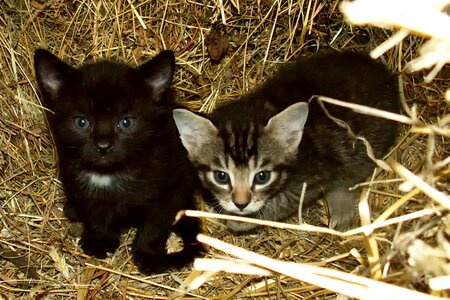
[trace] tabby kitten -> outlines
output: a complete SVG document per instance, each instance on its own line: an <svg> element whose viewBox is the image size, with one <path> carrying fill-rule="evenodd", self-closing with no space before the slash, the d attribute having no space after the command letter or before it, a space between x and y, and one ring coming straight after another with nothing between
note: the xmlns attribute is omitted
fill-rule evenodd
<svg viewBox="0 0 450 300"><path fill-rule="evenodd" d="M257 89L235 101L230 101L219 107L209 116L198 115L183 109L174 110L173 115L183 143L189 154L190 159L197 169L200 179L213 208L222 213L271 220L279 220L287 217L298 211L302 187L306 183L305 204L310 204L324 195L328 203L330 214L330 226L340 229L347 228L354 221L354 206L359 193L348 189L366 179L372 172L374 164L367 156L365 147L362 142L351 137L345 128L339 126L327 116L317 101L305 102L315 95L321 95L398 113L399 104L396 80L384 66L361 54L346 52L319 54L288 63ZM381 157L393 143L396 135L396 124L384 119L371 117L353 112L349 109L326 104L325 106L331 115L347 122L355 134L366 138L370 143L377 157ZM229 228L235 231L247 231L256 227L252 224L225 221Z"/></svg>
<svg viewBox="0 0 450 300"><path fill-rule="evenodd" d="M35 72L45 105L50 111L47 116L58 151L60 176L67 199L64 208L65 215L70 221L83 222L84 229L80 242L82 248L86 254L104 258L108 252L114 252L119 245L121 231L137 226L137 234L132 245L135 263L144 274L158 272L170 267L180 267L190 262L202 249L195 239L200 227L196 220L184 218L175 227L184 241L184 248L180 253L166 254L166 243L178 210L194 208L193 194L197 178L179 138L171 115L174 105L169 89L174 72L175 60L172 51L163 51L151 60L136 69L121 63L106 61L83 65L79 70L71 67L46 50L36 50L35 55Z"/></svg>

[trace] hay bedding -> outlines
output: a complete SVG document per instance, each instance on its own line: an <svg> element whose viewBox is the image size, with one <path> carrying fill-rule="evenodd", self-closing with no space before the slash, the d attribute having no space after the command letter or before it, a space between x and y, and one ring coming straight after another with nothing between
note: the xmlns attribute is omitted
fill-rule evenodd
<svg viewBox="0 0 450 300"><path fill-rule="evenodd" d="M235 97L256 85L279 64L298 55L313 52L323 48L352 49L368 52L387 39L393 31L366 27L353 27L344 23L336 1L257 1L221 0L217 1L131 0L34 1L4 0L0 5L0 219L0 299L162 299L180 297L190 298L321 299L336 298L336 290L348 295L369 283L351 285L351 278L335 286L320 280L311 285L312 275L308 275L300 282L294 274L301 266L282 267L280 276L237 275L230 272L202 273L190 269L144 277L136 271L130 259L129 246L133 232L126 235L119 250L105 261L85 256L77 247L76 227L69 225L62 214L63 195L57 176L55 151L39 102L32 67L33 50L43 46L73 65L102 58L117 59L133 64L141 63L162 49L169 48L176 52L178 68L174 84L180 102L194 109L211 110L217 102ZM400 73L407 106L411 110L398 143L390 157L414 173L407 173L401 166L393 165L396 172L386 172L379 168L372 179L369 197L373 211L370 215L363 199L360 209L364 225L381 215L379 228L342 237L309 229L266 227L256 234L239 236L230 235L213 217L205 221L205 234L257 253L283 261L309 263L374 279L441 297L449 296L450 278L450 218L448 214L449 174L448 104L444 99L450 73L448 67L441 70L431 82L425 83L422 78L428 72L404 73L404 65L417 55L423 39L409 36L404 41L385 53L381 60ZM321 206L304 211L304 222L325 227L326 217ZM407 296L387 287L372 286L375 290L362 292L362 297L382 299L381 292L386 291L395 299ZM207 258L221 259L235 256L217 249L214 241ZM184 295L175 290L187 284L201 286ZM407 191L404 178L415 181L415 174L428 183L417 182ZM384 224L383 220L393 218L393 225ZM261 270L251 269L250 274L260 274ZM420 295L412 294L410 299L422 299ZM236 271L238 266L234 265L227 271ZM294 217L289 224L298 222Z"/></svg>

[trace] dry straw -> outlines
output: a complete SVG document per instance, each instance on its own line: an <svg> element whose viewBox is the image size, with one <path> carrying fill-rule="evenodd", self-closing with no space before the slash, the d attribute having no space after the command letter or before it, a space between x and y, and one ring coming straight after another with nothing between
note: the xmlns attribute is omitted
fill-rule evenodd
<svg viewBox="0 0 450 300"><path fill-rule="evenodd" d="M351 2L308 0L215 1L173 0L79 0L75 1L3 0L0 6L0 299L244 299L331 299L349 296L367 299L429 299L450 296L450 227L449 202L450 150L449 79L449 30L448 1L428 0L358 0ZM362 113L395 120L403 125L402 132L397 144L385 158L368 181L359 185L363 189L359 207L362 226L343 233L328 229L324 206L303 208L302 224L294 217L286 223L239 219L262 224L261 230L254 234L236 236L227 232L217 219L236 218L199 211L185 211L186 216L205 219L204 233L198 238L210 247L207 256L194 264L198 271L187 266L184 270L145 277L137 272L129 252L134 231L127 232L119 249L105 260L98 260L82 254L77 245L78 227L69 224L61 212L64 197L57 177L56 156L40 103L32 68L33 50L43 46L73 65L104 58L125 61L136 66L164 48L174 49L177 57L177 71L173 85L180 103L196 110L211 111L219 101L234 98L257 85L282 63L297 56L315 52L323 48L348 49L370 53L399 74L400 91L403 96L403 115L394 115L362 107L348 107ZM220 56L218 62L210 59L211 48ZM346 105L337 99L321 99L336 105ZM171 239L168 247L177 247L177 239ZM431 72L417 71L421 68L431 68Z"/></svg>
<svg viewBox="0 0 450 300"><path fill-rule="evenodd" d="M390 1L389 4L381 1L359 0L352 2L342 2L340 7L350 23L361 24L370 24L382 27L401 27L400 31L372 52L373 57L378 57L389 49L402 41L412 31L432 38L419 48L420 57L416 58L408 63L407 70L412 72L427 67L435 66L432 72L425 78L427 82L434 78L443 66L450 61L450 31L443 28L450 28L450 17L441 11L450 2L446 1L427 2L423 1ZM432 297L398 288L392 285L386 285L360 277L337 273L331 270L326 270L323 274L312 270L308 271L310 266L302 264L295 264L278 261L245 250L202 235L198 239L203 242L255 265L319 286L353 297L364 299L400 299L405 296L414 299L434 299ZM443 135L445 139L450 133L448 121L437 126L428 125L418 119L416 115L409 117L385 112L320 96L319 100L350 108L357 112L393 120L414 127L423 128L431 135ZM394 171L436 202L446 210L450 209L450 201L448 193L439 191L397 162L392 162L392 167ZM198 259L195 265L198 269L233 272L246 272L250 270L242 268L242 262L238 262L235 269L232 264L224 264L219 259L216 266L214 260L208 262ZM324 232L323 228L316 230L308 225L302 225L278 224L274 222L267 222L247 220L237 217L227 217L213 216L217 218L234 220L281 228L288 228L307 231ZM367 238L366 249L369 255L368 260L370 265L380 267L377 242L369 236L373 230L368 231L361 227ZM450 284L443 284L449 277L445 270L444 276L430 279L430 289L437 290L449 289ZM441 262L450 263L450 251L444 251ZM370 219L361 215L362 220L366 228L371 227ZM440 214L436 209L427 211L427 214ZM380 160L377 164L386 170L386 164ZM185 212L192 216L201 216L201 213ZM330 277L342 281L337 283L329 281ZM449 242L443 241L444 248L448 250ZM423 217L422 211L418 211L417 217ZM255 271L255 274L263 275L264 271ZM330 234L347 235L329 231ZM354 234L358 229L346 234ZM399 222L407 221L402 217ZM362 205L359 212L363 213ZM443 119L449 119L447 114ZM317 273L324 276L317 277ZM380 227L388 225L383 223ZM448 227L448 222L443 225ZM381 273L376 273L378 278Z"/></svg>

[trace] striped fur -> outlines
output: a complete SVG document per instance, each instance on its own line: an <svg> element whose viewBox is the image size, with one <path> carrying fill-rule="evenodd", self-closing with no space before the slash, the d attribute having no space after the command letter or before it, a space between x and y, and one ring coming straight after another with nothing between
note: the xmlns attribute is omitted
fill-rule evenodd
<svg viewBox="0 0 450 300"><path fill-rule="evenodd" d="M372 172L374 164L367 156L365 146L327 116L321 106L314 100L306 104L314 95L322 95L398 113L398 95L395 77L382 65L362 54L348 53L327 53L304 58L284 66L271 78L255 90L235 101L230 101L220 106L209 116L198 115L182 109L174 110L174 116L183 144L187 150L191 161L197 169L208 199L215 210L221 213L246 216L270 220L281 220L298 211L300 196L303 186L307 186L304 204L312 203L323 195L327 199L330 215L330 226L342 229L348 227L354 220L354 206L359 193L348 189L366 179ZM324 105L331 115L346 122L355 134L365 138L370 142L375 154L379 159L388 149L396 137L396 124L387 120L362 115L340 107ZM253 224L230 222L225 223L233 231L245 231L255 228ZM302 110L301 106L308 106L309 113ZM265 172L271 173L268 180Z"/></svg>
<svg viewBox="0 0 450 300"><path fill-rule="evenodd" d="M174 115L184 144L190 154L190 158L197 167L199 176L204 187L206 187L216 200L211 202L216 210L222 213L254 217L273 220L286 217L296 210L300 194L298 190L287 189L289 173L288 166L296 161L296 151L293 156L280 141L276 129L269 124L265 126L258 122L249 122L245 125L225 122L218 128L206 119L184 110L177 110ZM215 132L204 144L209 146L193 149L186 138L187 132L181 127L182 123L186 126L203 123L203 132ZM246 231L254 228L252 224L233 222L226 223L234 231ZM214 173L218 171L226 173L229 177L229 182L221 184L215 180ZM266 182L258 184L256 177L259 172L270 172L270 177ZM305 121L307 112L307 105L303 102L300 106ZM304 122L298 122L296 135L301 135ZM199 132L191 132L192 135L196 134L200 139L206 135ZM291 147L297 150L300 140L296 140ZM182 122L182 118L187 122Z"/></svg>

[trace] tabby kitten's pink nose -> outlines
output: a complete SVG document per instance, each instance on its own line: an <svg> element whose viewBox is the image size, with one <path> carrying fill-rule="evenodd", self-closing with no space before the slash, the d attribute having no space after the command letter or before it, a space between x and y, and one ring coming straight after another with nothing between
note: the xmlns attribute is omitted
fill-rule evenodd
<svg viewBox="0 0 450 300"><path fill-rule="evenodd" d="M242 210L246 207L247 207L250 202L250 191L246 189L236 189L233 193L232 198L233 196L233 202L238 209Z"/></svg>

